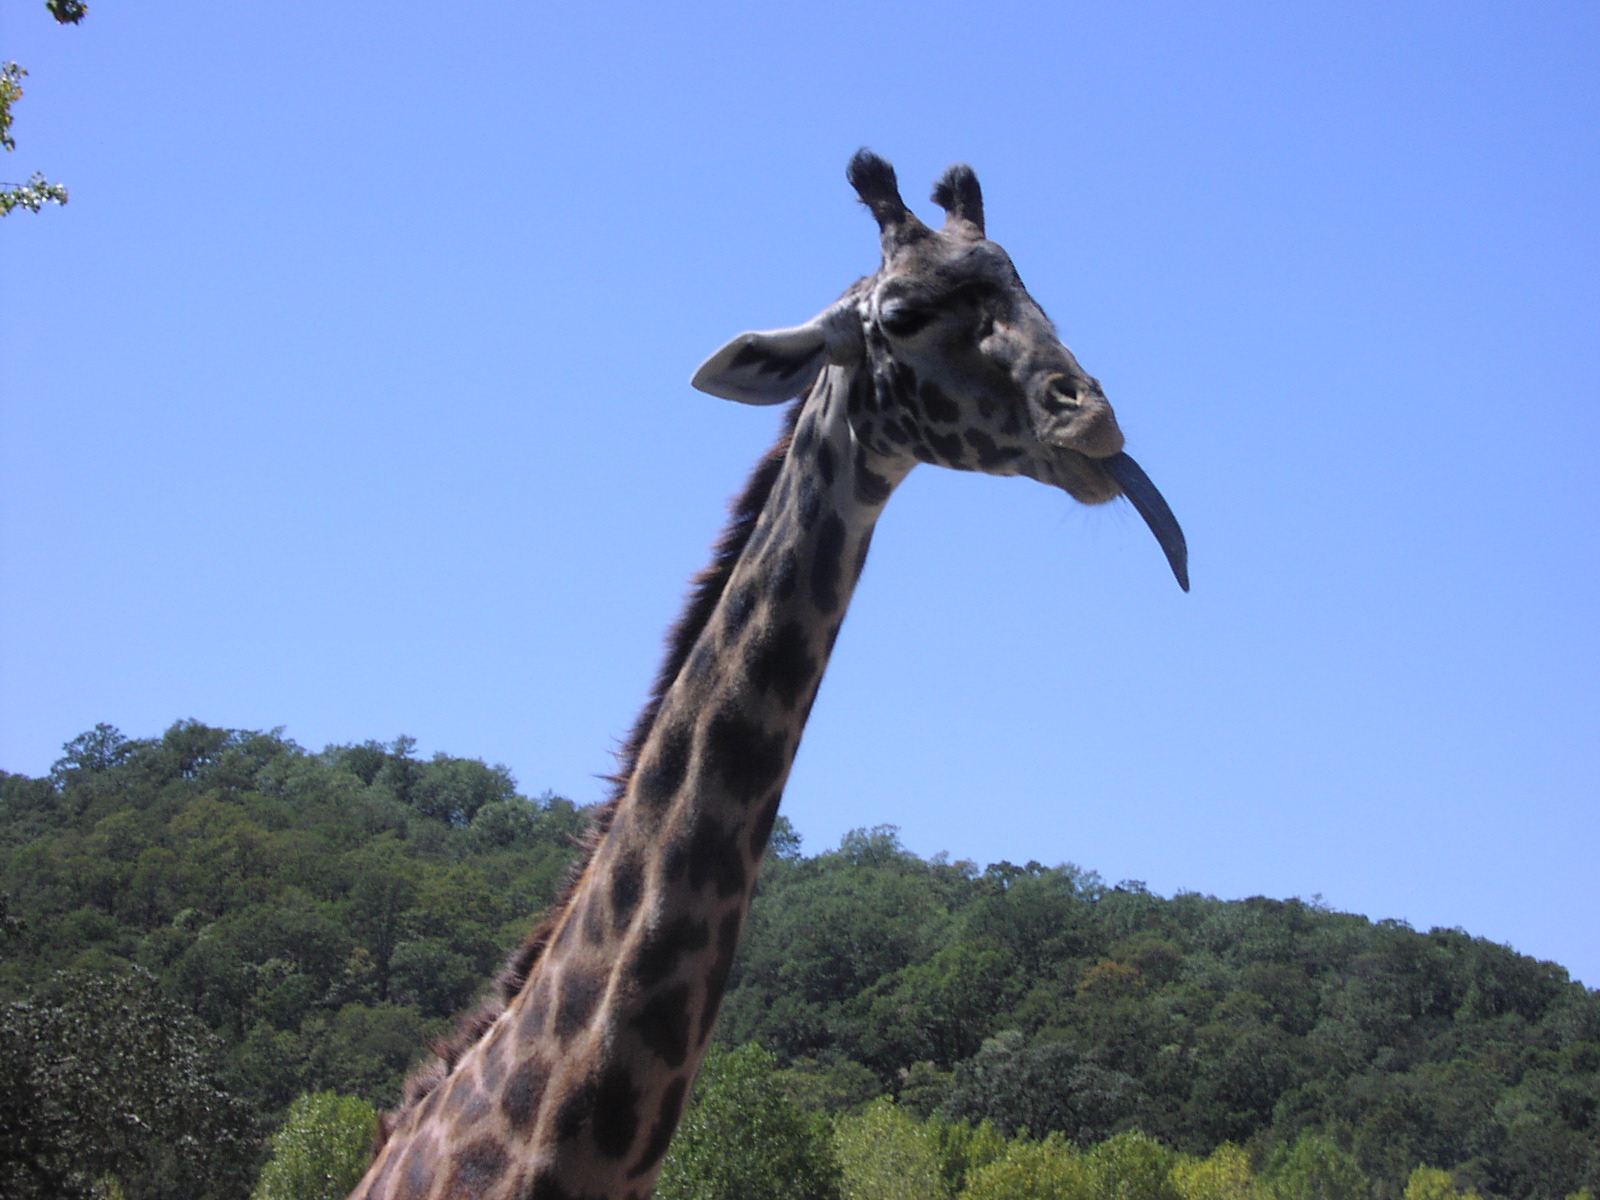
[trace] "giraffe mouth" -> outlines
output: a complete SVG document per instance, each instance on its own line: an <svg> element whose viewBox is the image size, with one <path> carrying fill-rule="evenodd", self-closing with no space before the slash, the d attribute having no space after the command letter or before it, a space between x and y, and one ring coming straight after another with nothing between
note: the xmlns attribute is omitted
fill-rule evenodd
<svg viewBox="0 0 1600 1200"><path fill-rule="evenodd" d="M1161 493L1133 458L1123 451L1099 461L1099 465L1120 488L1150 529L1163 551L1179 585L1185 592L1189 591L1186 540L1179 524Z"/></svg>

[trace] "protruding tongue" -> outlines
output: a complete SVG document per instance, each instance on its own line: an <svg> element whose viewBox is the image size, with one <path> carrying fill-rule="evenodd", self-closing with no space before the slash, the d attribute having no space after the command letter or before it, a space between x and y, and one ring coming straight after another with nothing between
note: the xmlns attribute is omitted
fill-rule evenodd
<svg viewBox="0 0 1600 1200"><path fill-rule="evenodd" d="M1186 541L1183 532L1162 495L1135 460L1123 451L1099 461L1101 465L1120 487L1157 539L1180 586L1186 593L1189 589Z"/></svg>

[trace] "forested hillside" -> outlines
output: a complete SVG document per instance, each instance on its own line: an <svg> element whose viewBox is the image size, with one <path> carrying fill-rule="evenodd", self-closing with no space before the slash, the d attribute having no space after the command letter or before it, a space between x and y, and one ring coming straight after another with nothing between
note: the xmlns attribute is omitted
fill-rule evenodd
<svg viewBox="0 0 1600 1200"><path fill-rule="evenodd" d="M1417 1166L1441 1168L1485 1196L1559 1197L1600 1186L1600 1000L1560 970L1456 930L1419 931L1294 901L1162 897L1073 868L921 859L901 848L892 829L859 830L830 852L807 857L781 822L717 1032L723 1047L763 1046L738 1061L766 1076L795 1109L846 1131L872 1119L978 1131L1015 1146L1145 1145L1202 1158L1230 1142L1262 1170L1312 1141L1348 1158L1363 1196L1400 1197ZM558 887L586 815L563 798L523 798L505 769L441 755L420 761L407 740L306 751L275 733L230 732L186 721L157 739L129 740L104 725L72 742L48 779L0 774L0 1125L0 1196L45 1194L115 1176L125 1196L247 1196L275 1130L295 1097L325 1089L388 1106L411 1060L474 996Z"/></svg>

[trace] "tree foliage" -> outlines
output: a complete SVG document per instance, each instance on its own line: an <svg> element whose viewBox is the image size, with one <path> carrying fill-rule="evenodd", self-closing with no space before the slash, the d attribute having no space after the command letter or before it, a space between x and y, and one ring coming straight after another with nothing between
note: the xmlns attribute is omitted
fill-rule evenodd
<svg viewBox="0 0 1600 1200"><path fill-rule="evenodd" d="M1273 1200L1269 1188L1253 1173L1249 1153L1232 1143L1222 1143L1206 1159L1186 1158L1172 1166L1169 1178L1173 1190L1181 1200Z"/></svg>
<svg viewBox="0 0 1600 1200"><path fill-rule="evenodd" d="M116 976L63 971L45 991L26 992L0 1009L0 1196L46 1200L100 1195L111 1177L128 1200L183 1194L200 1199L237 1195L246 1184L256 1156L251 1115L227 1090L217 1065L215 1039L191 1016L158 992L154 978L134 967Z"/></svg>
<svg viewBox="0 0 1600 1200"><path fill-rule="evenodd" d="M343 1200L358 1183L367 1166L377 1122L376 1110L366 1101L328 1091L302 1096L291 1105L283 1125L272 1138L273 1152L260 1177L251 1200Z"/></svg>
<svg viewBox="0 0 1600 1200"><path fill-rule="evenodd" d="M485 984L559 886L586 818L568 800L519 797L505 769L443 755L418 760L409 741L340 746L313 755L275 734L224 730L182 721L157 739L131 739L103 724L68 743L47 780L0 775L0 883L21 926L0 964L0 997L56 970L119 971L136 964L157 976L162 994L215 1035L239 1096L271 1126L300 1094L331 1089L389 1106L410 1063Z"/></svg>
<svg viewBox="0 0 1600 1200"><path fill-rule="evenodd" d="M65 205L69 197L65 186L49 182L41 172L34 172L26 183L0 183L0 218L20 207L37 213L46 203ZM21 82L29 73L14 61L0 63L0 146L8 153L15 150L15 139L10 133L13 120L12 105L24 96ZM80 0L47 0L45 7L59 24L78 24L87 14L88 6Z"/></svg>
<svg viewBox="0 0 1600 1200"><path fill-rule="evenodd" d="M941 1141L935 1129L883 1097L856 1114L842 1114L835 1120L835 1146L842 1171L844 1200L944 1200L954 1194L942 1166Z"/></svg>
<svg viewBox="0 0 1600 1200"><path fill-rule="evenodd" d="M832 1143L830 1124L822 1114L808 1113L787 1097L775 1078L776 1058L753 1044L731 1052L714 1051L707 1057L693 1096L662 1169L655 1193L658 1200L840 1200L840 1172Z"/></svg>
<svg viewBox="0 0 1600 1200"><path fill-rule="evenodd" d="M862 1113L884 1124L883 1151L936 1142L942 1187L957 1197L984 1178L1093 1178L1088 1156L1112 1142L1135 1157L1149 1146L1116 1139L1137 1133L1175 1155L1162 1185L1189 1199L1241 1191L1244 1170L1264 1198L1352 1188L1373 1200L1402 1200L1419 1165L1488 1200L1559 1197L1600 1190L1600 999L1558 968L1456 930L1419 931L1294 901L1162 897L1073 868L918 858L887 827L853 832L835 849L808 856L780 818L715 1037L724 1051L755 1042L769 1058L736 1060L786 1138L827 1132L817 1158L826 1188L873 1170ZM0 773L0 997L15 1021L63 1002L42 983L61 970L111 989L144 972L149 1004L209 1046L190 1072L255 1116L254 1160L296 1096L330 1090L388 1107L410 1063L487 981L559 887L588 817L560 797L524 798L503 768L445 755L421 757L409 738L307 751L279 735L179 722L158 738L133 739L102 725L73 740L46 779ZM12 1163L27 1144L35 1059L9 1056L0 1123ZM711 1074L686 1122L682 1155L733 1083ZM222 1156L189 1194L243 1195L248 1186ZM127 1136L128 1196L141 1187L132 1133Z"/></svg>
<svg viewBox="0 0 1600 1200"><path fill-rule="evenodd" d="M1328 1136L1306 1131L1293 1145L1277 1155L1268 1171L1277 1200L1364 1200L1370 1191L1370 1182L1354 1158Z"/></svg>
<svg viewBox="0 0 1600 1200"><path fill-rule="evenodd" d="M961 1200L1093 1200L1093 1181L1081 1152L1057 1134L1040 1141L1021 1141L1011 1146L1003 1157L971 1173Z"/></svg>
<svg viewBox="0 0 1600 1200"><path fill-rule="evenodd" d="M1113 887L1077 868L923 860L902 850L890 830L860 831L837 850L780 864L764 876L718 1033L730 1043L753 1040L817 1069L864 1063L905 1107L971 1122L987 1119L1007 1135L1060 1133L1081 1148L1134 1128L1200 1158L1228 1141L1264 1156L1291 1150L1305 1133L1332 1137L1368 1178L1373 1196L1398 1200L1417 1164L1439 1165L1484 1196L1563 1196L1600 1178L1600 999L1561 971L1455 929L1420 932L1291 900L1220 901L1190 893L1163 900L1135 883Z"/></svg>

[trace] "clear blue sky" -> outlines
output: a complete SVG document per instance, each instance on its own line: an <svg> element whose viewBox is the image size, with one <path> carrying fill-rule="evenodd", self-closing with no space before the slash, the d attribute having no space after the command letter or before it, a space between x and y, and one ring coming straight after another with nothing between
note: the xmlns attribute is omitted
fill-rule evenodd
<svg viewBox="0 0 1600 1200"><path fill-rule="evenodd" d="M524 788L591 800L654 670L660 634L777 416L692 392L689 373L732 333L804 321L876 264L875 229L842 180L848 154L867 144L894 160L914 204L949 161L970 160L986 188L990 229L1115 404L1133 449L1189 532L1195 591L1184 597L1127 505L1089 510L1037 485L920 469L891 503L794 775L786 810L815 851L851 827L892 822L919 853L1073 863L1166 892L1321 896L1333 907L1488 935L1600 985L1600 395L1600 8L1586 4L862 4L120 4L99 0L81 28L57 28L39 0L0 0L0 53L32 70L2 177L42 170L72 187L71 206L0 224L0 767L42 774L67 740L101 720L146 737L184 716L231 727L282 727L304 746L415 734L422 747L508 763Z"/></svg>

